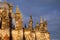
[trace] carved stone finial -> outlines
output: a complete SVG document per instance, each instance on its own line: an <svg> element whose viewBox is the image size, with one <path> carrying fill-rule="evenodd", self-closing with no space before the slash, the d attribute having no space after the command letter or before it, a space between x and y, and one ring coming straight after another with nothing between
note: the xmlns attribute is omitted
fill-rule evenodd
<svg viewBox="0 0 60 40"><path fill-rule="evenodd" d="M20 11L17 5L16 7L16 13L20 13Z"/></svg>
<svg viewBox="0 0 60 40"><path fill-rule="evenodd" d="M41 16L40 19L40 23L43 23L43 20Z"/></svg>

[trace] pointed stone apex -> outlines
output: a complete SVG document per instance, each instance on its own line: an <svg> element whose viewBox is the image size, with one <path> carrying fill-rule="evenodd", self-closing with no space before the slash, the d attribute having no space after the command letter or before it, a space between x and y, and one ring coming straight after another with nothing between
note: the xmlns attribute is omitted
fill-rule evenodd
<svg viewBox="0 0 60 40"><path fill-rule="evenodd" d="M12 2L11 4L10 2L10 6L13 6Z"/></svg>
<svg viewBox="0 0 60 40"><path fill-rule="evenodd" d="M30 19L32 19L32 15L30 15Z"/></svg>
<svg viewBox="0 0 60 40"><path fill-rule="evenodd" d="M43 23L43 20L41 16L40 19L40 23Z"/></svg>
<svg viewBox="0 0 60 40"><path fill-rule="evenodd" d="M44 20L45 21L46 21L45 17Z"/></svg>
<svg viewBox="0 0 60 40"><path fill-rule="evenodd" d="M44 24L48 25L47 24L47 22L45 18L44 19Z"/></svg>
<svg viewBox="0 0 60 40"><path fill-rule="evenodd" d="M30 19L29 22L33 22L32 15L30 15Z"/></svg>
<svg viewBox="0 0 60 40"><path fill-rule="evenodd" d="M39 26L39 24L37 20L36 22L36 26Z"/></svg>
<svg viewBox="0 0 60 40"><path fill-rule="evenodd" d="M16 13L20 13L20 11L17 5L16 7Z"/></svg>

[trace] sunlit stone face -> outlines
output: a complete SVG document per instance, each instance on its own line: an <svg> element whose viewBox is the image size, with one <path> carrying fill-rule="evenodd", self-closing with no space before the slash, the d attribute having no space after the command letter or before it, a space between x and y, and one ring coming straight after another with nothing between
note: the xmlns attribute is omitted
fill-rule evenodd
<svg viewBox="0 0 60 40"><path fill-rule="evenodd" d="M9 7L7 3L6 4L2 2L0 2L0 13L1 11L1 14L4 9L4 6L8 11Z"/></svg>
<svg viewBox="0 0 60 40"><path fill-rule="evenodd" d="M2 16L5 17L7 16L7 12L3 11L5 12L2 12Z"/></svg>
<svg viewBox="0 0 60 40"><path fill-rule="evenodd" d="M18 30L20 31L16 30L13 30L12 32L12 36L13 40L23 40L23 30Z"/></svg>
<svg viewBox="0 0 60 40"><path fill-rule="evenodd" d="M2 8L0 8L0 12L1 14L4 9Z"/></svg>
<svg viewBox="0 0 60 40"><path fill-rule="evenodd" d="M32 35L31 34L32 40L35 40L35 33L34 32L31 33Z"/></svg>
<svg viewBox="0 0 60 40"><path fill-rule="evenodd" d="M5 30L0 30L0 36L3 40L6 40L7 37L8 37L9 40L10 35L9 35L10 34L9 29L5 29ZM8 36L6 37L6 36Z"/></svg>
<svg viewBox="0 0 60 40"><path fill-rule="evenodd" d="M25 35L26 40L32 40L31 36L31 32L29 31L25 31L24 35Z"/></svg>
<svg viewBox="0 0 60 40"><path fill-rule="evenodd" d="M16 14L15 19L17 22L20 18L20 15L18 14Z"/></svg>
<svg viewBox="0 0 60 40"><path fill-rule="evenodd" d="M46 40L50 40L50 36L49 33L45 33L45 36Z"/></svg>

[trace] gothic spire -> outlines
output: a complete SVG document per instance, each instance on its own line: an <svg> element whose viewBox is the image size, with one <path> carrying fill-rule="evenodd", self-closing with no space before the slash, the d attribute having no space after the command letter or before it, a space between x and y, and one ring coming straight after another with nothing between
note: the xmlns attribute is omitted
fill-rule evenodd
<svg viewBox="0 0 60 40"><path fill-rule="evenodd" d="M30 15L30 19L32 19L32 15Z"/></svg>
<svg viewBox="0 0 60 40"><path fill-rule="evenodd" d="M17 5L16 7L16 13L20 13L20 11Z"/></svg>
<svg viewBox="0 0 60 40"><path fill-rule="evenodd" d="M18 12L18 16L20 16L21 21L22 19L22 15L20 11L18 6L16 6L16 15Z"/></svg>
<svg viewBox="0 0 60 40"><path fill-rule="evenodd" d="M43 20L41 16L40 19L40 23L43 23Z"/></svg>
<svg viewBox="0 0 60 40"><path fill-rule="evenodd" d="M37 20L36 22L36 26L39 26L39 24Z"/></svg>
<svg viewBox="0 0 60 40"><path fill-rule="evenodd" d="M46 19L44 19L43 26L44 26L44 30L47 31L47 23Z"/></svg>
<svg viewBox="0 0 60 40"><path fill-rule="evenodd" d="M36 22L36 30L40 29L39 28L39 24L37 20Z"/></svg>
<svg viewBox="0 0 60 40"><path fill-rule="evenodd" d="M44 30L43 27L44 29L43 24L43 20L41 16L40 18L40 30L39 28L40 31Z"/></svg>
<svg viewBox="0 0 60 40"><path fill-rule="evenodd" d="M28 29L31 29L29 30L33 29L33 24L32 15L30 15L30 19L28 25Z"/></svg>
<svg viewBox="0 0 60 40"><path fill-rule="evenodd" d="M45 18L44 19L44 24L47 25L47 22Z"/></svg>
<svg viewBox="0 0 60 40"><path fill-rule="evenodd" d="M30 21L28 22L33 22L32 17L32 15L30 15Z"/></svg>

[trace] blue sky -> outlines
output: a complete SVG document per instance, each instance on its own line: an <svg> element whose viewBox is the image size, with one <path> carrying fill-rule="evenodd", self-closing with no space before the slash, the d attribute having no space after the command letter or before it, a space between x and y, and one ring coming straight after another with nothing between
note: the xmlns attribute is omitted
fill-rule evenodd
<svg viewBox="0 0 60 40"><path fill-rule="evenodd" d="M40 16L41 16L47 20L48 24L48 30L51 34L50 33L51 37L51 40L59 40L60 38L60 0L7 0L7 2L12 3L14 5L14 13L16 8L15 7L18 5L21 12L23 16L23 19L24 23L27 23L29 19L30 14L32 14L34 23L35 24L38 19L38 22L40 22L39 19L40 21ZM3 0L0 0L1 1ZM35 25L34 24L34 26L35 26Z"/></svg>

